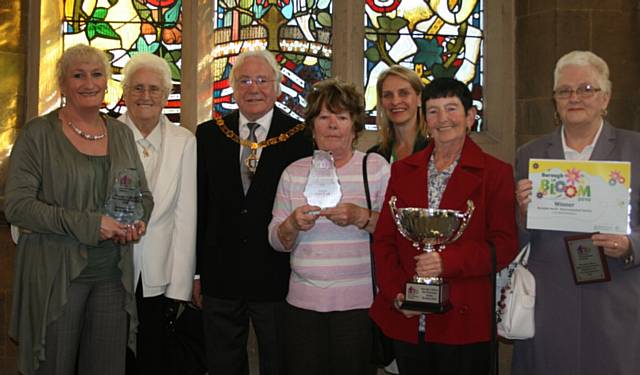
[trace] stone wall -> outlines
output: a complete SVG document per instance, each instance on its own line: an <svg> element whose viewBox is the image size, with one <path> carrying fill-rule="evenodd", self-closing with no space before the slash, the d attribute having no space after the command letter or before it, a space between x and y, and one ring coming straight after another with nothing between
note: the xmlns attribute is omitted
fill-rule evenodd
<svg viewBox="0 0 640 375"><path fill-rule="evenodd" d="M640 29L640 6L637 0L516 0L516 116L517 144L519 145L550 131L554 128L552 99L553 69L558 58L571 50L590 50L605 59L610 67L613 89L608 118L616 126L640 131L640 43L638 36Z"/></svg>

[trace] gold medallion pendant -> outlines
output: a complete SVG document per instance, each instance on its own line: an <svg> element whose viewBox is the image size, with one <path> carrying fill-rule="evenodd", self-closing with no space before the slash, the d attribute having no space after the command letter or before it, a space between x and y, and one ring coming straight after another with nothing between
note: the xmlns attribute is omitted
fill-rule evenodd
<svg viewBox="0 0 640 375"><path fill-rule="evenodd" d="M252 175L255 174L258 165L257 148L252 148L251 152L247 158L244 161L245 166L247 167L249 171Z"/></svg>
<svg viewBox="0 0 640 375"><path fill-rule="evenodd" d="M258 148L265 148L289 140L294 135L304 129L305 124L301 123L278 135L257 143L244 139L240 139L239 135L227 127L222 117L219 113L215 113L213 117L220 130L224 133L226 137L243 146L251 148L251 153L244 161L245 165L252 174L254 174L257 168L259 160L257 153Z"/></svg>

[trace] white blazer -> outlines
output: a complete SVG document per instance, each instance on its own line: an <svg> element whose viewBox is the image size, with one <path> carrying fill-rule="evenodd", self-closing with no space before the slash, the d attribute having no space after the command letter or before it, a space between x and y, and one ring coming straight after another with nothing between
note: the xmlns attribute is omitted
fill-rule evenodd
<svg viewBox="0 0 640 375"><path fill-rule="evenodd" d="M190 301L195 267L196 220L197 212L196 161L197 153L195 136L188 130L174 125L163 115L158 125L163 131L163 140L157 162L156 177L148 183L154 199L154 207L146 229L146 233L134 247L134 267L136 278L142 271L143 285L155 291L163 291L167 298ZM118 118L133 129L135 126L126 113ZM144 296L148 294L143 288Z"/></svg>

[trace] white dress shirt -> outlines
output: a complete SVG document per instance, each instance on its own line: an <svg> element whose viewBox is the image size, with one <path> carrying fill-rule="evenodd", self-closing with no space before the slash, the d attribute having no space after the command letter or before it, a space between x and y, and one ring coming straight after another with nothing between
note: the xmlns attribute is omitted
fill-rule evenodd
<svg viewBox="0 0 640 375"><path fill-rule="evenodd" d="M246 123L254 122L259 124L260 126L256 128L255 134L256 136L257 142L265 141L269 131L273 116L273 109L272 109L262 117L255 121L250 121L243 115L241 111L239 113L239 135L240 139L246 139L249 135L250 131ZM262 148L257 148L257 154L258 162L262 152ZM239 153L239 158L241 158L243 146L241 145ZM245 161L240 160L241 163Z"/></svg>
<svg viewBox="0 0 640 375"><path fill-rule="evenodd" d="M576 160L585 161L589 160L591 156L598 139L601 133L603 126L603 120L591 144L587 146L580 152L569 147L566 142L565 133L565 127L563 124L561 131L561 135L562 143L564 154L566 160Z"/></svg>

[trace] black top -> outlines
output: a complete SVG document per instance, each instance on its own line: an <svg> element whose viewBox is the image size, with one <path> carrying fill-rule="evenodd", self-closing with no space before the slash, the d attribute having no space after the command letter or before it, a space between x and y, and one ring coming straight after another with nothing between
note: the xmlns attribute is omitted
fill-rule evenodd
<svg viewBox="0 0 640 375"><path fill-rule="evenodd" d="M392 146L391 142L387 145L386 152L381 151L381 144L377 144L368 149L367 154L372 152L377 153L383 156L387 161L387 162L391 162ZM422 150L428 145L429 139L417 133L412 154Z"/></svg>

